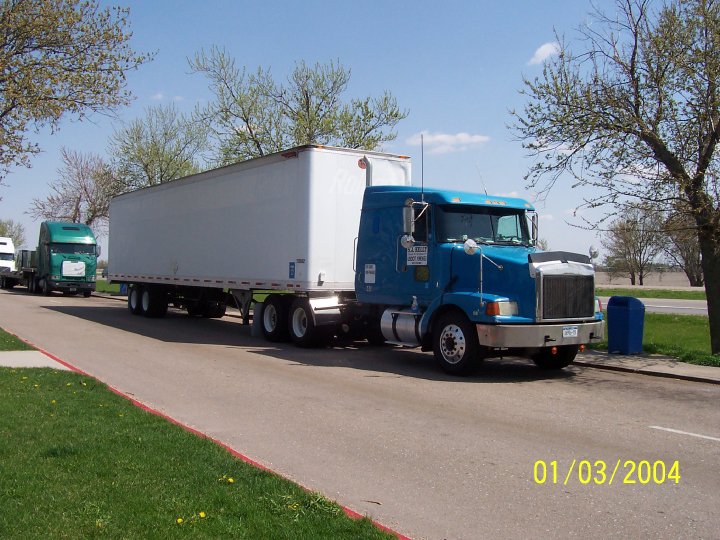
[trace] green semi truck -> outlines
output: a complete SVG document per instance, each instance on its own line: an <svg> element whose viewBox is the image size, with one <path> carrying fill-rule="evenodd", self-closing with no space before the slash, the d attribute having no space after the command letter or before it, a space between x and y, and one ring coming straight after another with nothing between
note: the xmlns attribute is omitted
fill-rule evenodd
<svg viewBox="0 0 720 540"><path fill-rule="evenodd" d="M0 285L6 289L19 285L25 285L31 293L40 292L48 296L52 291L60 291L66 294L82 294L88 298L95 289L96 271L99 248L92 230L86 225L78 223L45 221L41 225L38 246L36 251L20 250L17 255L15 271L0 273Z"/></svg>

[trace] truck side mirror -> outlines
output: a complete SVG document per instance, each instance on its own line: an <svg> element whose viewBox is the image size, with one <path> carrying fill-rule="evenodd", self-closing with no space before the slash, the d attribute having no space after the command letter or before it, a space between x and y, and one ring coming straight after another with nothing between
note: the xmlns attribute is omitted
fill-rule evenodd
<svg viewBox="0 0 720 540"><path fill-rule="evenodd" d="M531 235L531 239L532 245L537 246L538 239L539 235L539 218L537 213L533 212L531 215L531 229L532 227Z"/></svg>
<svg viewBox="0 0 720 540"><path fill-rule="evenodd" d="M400 242L402 246L406 249L409 249L414 246L415 242L415 241L414 237L410 234L406 234L401 237Z"/></svg>
<svg viewBox="0 0 720 540"><path fill-rule="evenodd" d="M463 243L463 248L466 254L470 255L474 255L477 251L478 250L478 246L476 242L472 239L468 239Z"/></svg>
<svg viewBox="0 0 720 540"><path fill-rule="evenodd" d="M99 258L101 256L102 250L100 245L96 245L96 256Z"/></svg>
<svg viewBox="0 0 720 540"><path fill-rule="evenodd" d="M409 199L405 206L403 208L403 232L408 235L412 235L415 230L414 217L414 211L412 205L412 199Z"/></svg>

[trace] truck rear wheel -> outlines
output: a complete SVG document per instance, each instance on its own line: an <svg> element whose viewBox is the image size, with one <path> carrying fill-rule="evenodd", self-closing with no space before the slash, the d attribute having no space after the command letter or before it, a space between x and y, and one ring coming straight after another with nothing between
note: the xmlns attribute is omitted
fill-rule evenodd
<svg viewBox="0 0 720 540"><path fill-rule="evenodd" d="M298 297L293 302L289 312L288 327L291 340L298 346L303 347L315 347L321 345L323 341L327 338L331 329L316 325L310 303L306 298Z"/></svg>
<svg viewBox="0 0 720 540"><path fill-rule="evenodd" d="M133 315L137 315L141 314L141 295L142 289L137 285L129 285L128 296L128 309Z"/></svg>
<svg viewBox="0 0 720 540"><path fill-rule="evenodd" d="M433 336L433 350L436 361L445 372L454 375L467 375L477 368L481 360L479 343L475 326L460 312L453 311L442 314L434 325Z"/></svg>
<svg viewBox="0 0 720 540"><path fill-rule="evenodd" d="M262 328L264 336L268 341L275 342L279 342L288 341L289 337L288 322L288 302L283 296L272 294L267 297L263 303Z"/></svg>
<svg viewBox="0 0 720 540"><path fill-rule="evenodd" d="M544 348L532 356L532 359L539 368L545 370L556 370L565 368L573 362L579 349L578 345L572 345L568 346L562 346L557 348L557 353L553 356L551 348Z"/></svg>
<svg viewBox="0 0 720 540"><path fill-rule="evenodd" d="M163 290L153 287L144 287L140 296L141 301L140 306L141 312L145 317L156 318L164 317L167 312L168 303L167 300L167 296Z"/></svg>
<svg viewBox="0 0 720 540"><path fill-rule="evenodd" d="M43 295L48 296L52 293L52 289L47 279L48 278L43 278L42 281L42 291Z"/></svg>

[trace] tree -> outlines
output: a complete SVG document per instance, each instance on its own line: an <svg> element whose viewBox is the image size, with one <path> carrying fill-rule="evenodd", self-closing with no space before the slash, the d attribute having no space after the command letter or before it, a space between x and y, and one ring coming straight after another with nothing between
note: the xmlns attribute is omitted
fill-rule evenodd
<svg viewBox="0 0 720 540"><path fill-rule="evenodd" d="M626 275L630 277L631 285L643 285L645 277L651 273L653 264L662 250L664 243L663 224L661 216L647 208L628 208L623 217L612 222L602 243L608 254L605 260L605 264L611 276Z"/></svg>
<svg viewBox="0 0 720 540"><path fill-rule="evenodd" d="M391 130L409 113L399 110L396 99L387 91L381 96L341 101L350 81L350 71L338 63L320 64L311 67L303 62L297 63L293 72L282 85L274 80L269 69L260 68L249 75L245 69L240 70L225 51L213 47L209 53L202 51L189 61L192 71L206 75L216 99L204 109L197 111L197 116L212 126L214 135L218 142L216 160L223 165L280 151L293 146L309 144L338 145L352 148L377 149L383 142L394 140L397 134Z"/></svg>
<svg viewBox="0 0 720 540"><path fill-rule="evenodd" d="M63 167L57 171L59 178L50 184L51 194L44 199L34 199L32 207L29 212L35 219L42 219L83 223L97 229L102 229L107 223L109 216L109 204L112 197L118 190L116 178L112 170L102 157L94 154L84 154L62 148Z"/></svg>
<svg viewBox="0 0 720 540"><path fill-rule="evenodd" d="M0 5L0 180L15 166L30 166L30 157L40 151L38 145L30 140L28 133L48 126L55 133L63 116L82 118L90 113L112 110L128 103L131 96L126 90L125 72L136 68L149 58L135 52L129 47L128 10L119 8L99 8L96 0L1 0Z"/></svg>
<svg viewBox="0 0 720 540"><path fill-rule="evenodd" d="M583 203L589 206L615 205L634 200L664 213L683 208L698 237L707 294L712 352L720 355L720 191L717 180L720 163L716 149L720 134L720 2L713 0L671 0L655 9L649 0L618 0L618 14L610 16L595 11L593 22L580 29L579 51L576 55L562 39L559 55L544 65L542 76L525 82L524 93L529 100L521 113L515 113L515 128L525 147L538 159L526 177L531 186L542 184L546 192L564 175L574 180L573 187L594 187Z"/></svg>
<svg viewBox="0 0 720 540"><path fill-rule="evenodd" d="M144 119L137 119L115 132L111 139L110 148L121 191L126 191L167 182L188 175L200 172L201 168L198 161L207 144L208 131L201 123L192 121L179 112L175 105L148 108Z"/></svg>
<svg viewBox="0 0 720 540"><path fill-rule="evenodd" d="M17 223L10 219L8 220L0 220L0 237L8 237L12 239L15 246L17 248L21 246L25 243L25 231L24 227L21 223Z"/></svg>
<svg viewBox="0 0 720 540"><path fill-rule="evenodd" d="M686 275L691 286L701 287L704 283L701 254L700 253L697 231L687 212L679 212L672 215L667 219L664 230L666 240L663 250L670 262L682 269Z"/></svg>

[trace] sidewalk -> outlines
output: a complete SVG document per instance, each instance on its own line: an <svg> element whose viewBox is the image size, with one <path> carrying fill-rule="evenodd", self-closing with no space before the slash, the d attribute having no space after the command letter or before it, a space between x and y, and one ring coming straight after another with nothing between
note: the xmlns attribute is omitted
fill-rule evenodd
<svg viewBox="0 0 720 540"><path fill-rule="evenodd" d="M47 367L62 370L70 370L66 366L39 351L2 351L0 354L0 367L28 368Z"/></svg>
<svg viewBox="0 0 720 540"><path fill-rule="evenodd" d="M573 365L578 366L637 373L647 375L680 379L691 381L720 384L720 367L701 366L680 362L674 358L660 355L631 355L608 354L602 351L588 350L577 356ZM19 368L46 367L63 370L69 370L66 366L39 351L12 351L8 352L0 352L0 367L15 367Z"/></svg>
<svg viewBox="0 0 720 540"><path fill-rule="evenodd" d="M674 358L661 355L632 355L610 354L604 351L588 350L578 355L573 365L620 371L638 373L648 375L681 379L692 381L720 384L720 367L702 366L681 362Z"/></svg>

